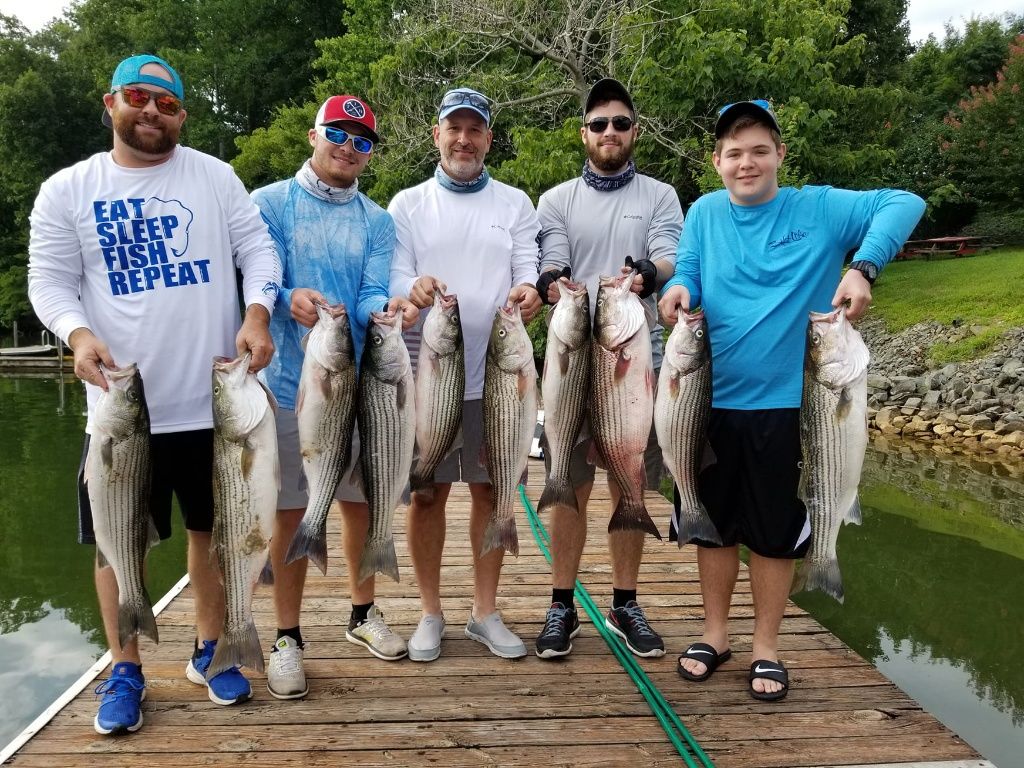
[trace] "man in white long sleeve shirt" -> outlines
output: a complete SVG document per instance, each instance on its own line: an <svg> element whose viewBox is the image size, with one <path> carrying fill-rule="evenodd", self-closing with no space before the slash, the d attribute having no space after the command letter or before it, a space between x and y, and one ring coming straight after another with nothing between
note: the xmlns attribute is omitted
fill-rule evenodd
<svg viewBox="0 0 1024 768"><path fill-rule="evenodd" d="M442 100L432 136L441 156L433 178L397 194L388 207L396 225L397 245L391 272L391 295L407 296L420 309L431 307L435 291L457 294L465 343L466 374L462 448L448 457L436 471L433 501L414 493L407 515L407 537L421 596L423 616L407 647L410 659L423 662L438 658L445 626L440 599L441 562L445 535L445 505L453 481L467 482L471 497L470 536L474 552L480 552L484 531L493 507L492 488L487 471L480 464L482 441L482 401L486 347L497 306L519 303L524 321L529 321L542 305L536 290L539 222L531 202L524 192L491 179L483 163L492 141L490 102L481 94L465 87L449 90ZM503 624L495 599L505 550L499 547L474 560L474 604L465 629L466 636L484 644L495 654L509 659L526 655L525 644Z"/></svg>
<svg viewBox="0 0 1024 768"><path fill-rule="evenodd" d="M104 96L103 124L113 128L113 148L56 173L42 185L31 216L29 255L29 298L40 320L73 349L75 374L85 382L89 409L86 454L97 397L107 385L100 369L135 362L144 380L150 421L153 473L150 509L161 538L170 536L171 495L177 496L188 534L188 567L196 603L196 647L185 671L191 681L207 686L210 699L221 705L249 699L252 688L236 667L204 680L223 623L224 591L209 551L213 518L211 364L213 357L250 353L252 371L266 366L275 351L268 327L282 272L264 221L229 165L176 143L185 117L181 78L164 59L142 54L123 60L114 72L109 93ZM96 568L95 581L114 668L110 678L96 689L102 696L93 727L101 734L134 732L143 724L140 702L146 694L137 639L118 642L118 586L111 568ZM80 541L94 544L93 519L79 469ZM240 317L235 270L243 273L244 320Z"/></svg>

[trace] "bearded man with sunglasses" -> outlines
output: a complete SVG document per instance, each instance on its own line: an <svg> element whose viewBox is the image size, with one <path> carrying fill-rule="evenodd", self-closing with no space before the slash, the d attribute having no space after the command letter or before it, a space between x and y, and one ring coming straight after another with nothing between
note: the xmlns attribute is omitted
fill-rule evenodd
<svg viewBox="0 0 1024 768"><path fill-rule="evenodd" d="M656 379L663 352L662 329L657 323L655 291L671 277L684 215L674 188L636 171L632 156L639 131L633 102L626 88L618 81L607 77L594 84L586 98L581 136L587 155L581 176L558 185L541 196L537 209L541 224L541 275L536 287L545 303L554 304L559 300L558 277L565 276L587 285L593 318L600 276L635 271L632 288L649 308L651 341ZM553 591L545 624L535 644L538 657L548 659L568 655L580 626L572 594L587 533L586 512L595 477L594 466L586 460L591 440L584 440L574 449L569 470L578 510L557 505L552 511L551 536ZM644 531L610 531L608 541L612 567L613 598L605 625L624 640L631 652L640 657L659 657L665 653L662 638L653 630L637 600L637 585L644 541ZM645 459L648 489L658 490L662 474L662 459L652 424ZM620 492L609 478L612 513Z"/></svg>
<svg viewBox="0 0 1024 768"><path fill-rule="evenodd" d="M170 537L172 493L178 499L188 536L188 569L196 606L196 645L185 672L191 681L207 686L209 699L223 706L251 698L251 685L236 667L204 680L223 624L224 592L210 547L213 518L211 359L251 353L251 371L265 367L275 351L267 326L280 283L281 269L264 221L229 164L176 143L185 117L182 80L167 62L152 55L125 58L114 71L102 121L113 130L113 151L95 155L55 174L42 185L32 213L29 252L29 297L40 320L73 349L75 374L86 382L90 434L97 398L107 387L101 368L136 362L144 380L151 429L152 483L149 508L161 538ZM137 636L120 645L118 629L118 588L112 568L95 568L95 582L113 665L111 677L95 689L102 696L93 727L102 735L134 731L143 725L140 703L146 692ZM95 544L92 512L79 468L79 540ZM246 312L240 319L235 267L240 268Z"/></svg>
<svg viewBox="0 0 1024 768"><path fill-rule="evenodd" d="M358 190L358 177L365 170L379 139L375 114L363 100L348 94L329 97L321 106L307 137L314 152L293 177L254 191L252 196L262 212L283 264L282 289L269 326L279 353L266 370L266 379L279 404L277 420L281 482L271 552L278 629L267 673L268 692L280 699L299 699L307 694L300 615L308 558L286 563L287 552L308 504L308 489L304 477L296 411L299 381L304 355L300 340L317 321L317 305L344 304L348 313L356 357L359 361L371 311L402 312L405 326L415 321L420 311L404 298L388 298L388 284L396 232L390 215ZM406 656L406 642L388 627L375 603L375 577L359 582L357 576L369 522L367 502L358 479L358 432L354 433L351 461L334 493L342 512L344 546L352 604L346 639L388 662Z"/></svg>

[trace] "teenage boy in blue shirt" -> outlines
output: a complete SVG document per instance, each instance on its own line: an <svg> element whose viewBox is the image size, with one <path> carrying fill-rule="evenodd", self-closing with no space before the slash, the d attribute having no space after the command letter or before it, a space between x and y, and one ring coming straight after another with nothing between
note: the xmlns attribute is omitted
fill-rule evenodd
<svg viewBox="0 0 1024 768"><path fill-rule="evenodd" d="M778 173L787 152L776 117L767 101L757 100L726 105L718 115L713 163L726 188L701 197L690 209L678 248L675 275L666 285L658 307L667 324L676 324L679 309L703 308L708 321L713 371L713 400L708 439L710 448L699 481L699 492L724 542L721 547L697 540L705 620L703 636L679 657L678 673L687 680L702 681L731 656L727 617L738 571L738 543L748 546L755 618L749 681L750 695L759 700L781 700L788 691L788 673L778 658L778 633L792 581L795 560L803 556L810 543L810 524L803 504L797 496L801 459L799 421L807 313L847 304L846 317L856 321L869 306L873 280L900 248L923 214L925 202L911 193L893 190L858 192L822 186L778 187ZM839 280L845 254L855 251L850 268Z"/></svg>

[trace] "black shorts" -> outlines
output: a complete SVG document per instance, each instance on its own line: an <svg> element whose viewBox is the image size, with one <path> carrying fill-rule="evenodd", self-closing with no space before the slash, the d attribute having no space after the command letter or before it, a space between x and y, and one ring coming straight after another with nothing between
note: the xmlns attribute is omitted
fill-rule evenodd
<svg viewBox="0 0 1024 768"><path fill-rule="evenodd" d="M171 522L172 494L177 497L186 529L199 532L211 532L213 522L213 429L151 435L151 458L153 470L150 500L150 510L161 540L170 538L172 529ZM91 437L87 433L78 474L79 543L94 544L95 538L90 503L84 480L85 463Z"/></svg>
<svg viewBox="0 0 1024 768"><path fill-rule="evenodd" d="M810 527L805 506L797 495L802 460L799 427L799 409L746 410L712 409L708 427L708 443L698 484L698 492L723 540L723 546L745 545L753 552L765 557L795 559L803 556L810 545ZM700 546L715 546L701 540Z"/></svg>

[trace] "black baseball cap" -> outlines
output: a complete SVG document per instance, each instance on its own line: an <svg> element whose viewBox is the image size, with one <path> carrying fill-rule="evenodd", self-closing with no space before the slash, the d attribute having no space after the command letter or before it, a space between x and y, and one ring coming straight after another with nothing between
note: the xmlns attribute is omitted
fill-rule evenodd
<svg viewBox="0 0 1024 768"><path fill-rule="evenodd" d="M761 122L766 123L781 135L781 128L769 102L762 99L744 101L727 104L719 110L714 129L715 138L719 139L727 132L729 127L740 117L746 115L751 115Z"/></svg>
<svg viewBox="0 0 1024 768"><path fill-rule="evenodd" d="M590 90L585 103L584 116L590 112L597 103L615 100L623 102L630 109L631 115L635 120L636 111L629 93L622 83L612 78L603 78L595 83Z"/></svg>

